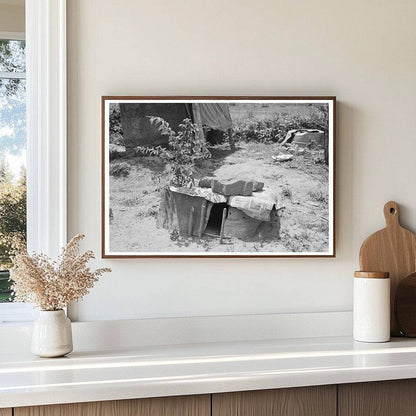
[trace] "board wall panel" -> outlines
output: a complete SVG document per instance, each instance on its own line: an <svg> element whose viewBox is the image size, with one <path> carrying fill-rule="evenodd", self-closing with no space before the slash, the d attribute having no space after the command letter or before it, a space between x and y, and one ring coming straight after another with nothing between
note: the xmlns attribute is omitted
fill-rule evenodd
<svg viewBox="0 0 416 416"><path fill-rule="evenodd" d="M212 401L212 416L336 416L336 385L331 386L321 386L268 390L215 394L214 393Z"/></svg>
<svg viewBox="0 0 416 416"><path fill-rule="evenodd" d="M416 415L416 380L393 380L391 381L374 382L339 385L338 389L338 416L405 416Z"/></svg>
<svg viewBox="0 0 416 416"><path fill-rule="evenodd" d="M133 415L138 416L210 416L210 395L199 395L197 396L184 396L157 398L94 402L40 406L15 408L14 416L119 416L129 416Z"/></svg>

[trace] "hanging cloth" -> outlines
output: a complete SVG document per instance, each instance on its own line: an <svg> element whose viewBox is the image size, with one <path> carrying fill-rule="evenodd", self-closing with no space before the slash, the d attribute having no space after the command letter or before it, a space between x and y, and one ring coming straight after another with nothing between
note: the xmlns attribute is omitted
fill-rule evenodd
<svg viewBox="0 0 416 416"><path fill-rule="evenodd" d="M200 109L202 126L203 125L215 130L220 130L225 132L232 127L232 122L230 114L229 107L227 103L198 103Z"/></svg>

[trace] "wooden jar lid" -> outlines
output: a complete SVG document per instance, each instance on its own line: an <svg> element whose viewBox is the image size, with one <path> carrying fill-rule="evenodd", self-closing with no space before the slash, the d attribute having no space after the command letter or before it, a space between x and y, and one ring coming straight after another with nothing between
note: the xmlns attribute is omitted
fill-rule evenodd
<svg viewBox="0 0 416 416"><path fill-rule="evenodd" d="M367 271L355 271L354 273L354 277L359 278L379 278L384 279L389 278L389 272L368 271Z"/></svg>

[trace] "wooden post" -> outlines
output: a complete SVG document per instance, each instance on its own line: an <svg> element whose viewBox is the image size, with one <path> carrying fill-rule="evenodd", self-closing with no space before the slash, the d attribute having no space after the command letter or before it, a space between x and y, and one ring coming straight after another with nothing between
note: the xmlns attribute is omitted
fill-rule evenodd
<svg viewBox="0 0 416 416"><path fill-rule="evenodd" d="M327 129L325 129L324 134L324 160L326 165L329 165L329 133Z"/></svg>
<svg viewBox="0 0 416 416"><path fill-rule="evenodd" d="M193 221L194 215L194 207L192 206L190 211L188 223L188 236L192 236Z"/></svg>
<svg viewBox="0 0 416 416"><path fill-rule="evenodd" d="M200 109L198 103L192 103L192 109L194 117L194 123L197 125L199 138L203 141L205 140L204 132L203 129L201 116Z"/></svg>
<svg viewBox="0 0 416 416"><path fill-rule="evenodd" d="M203 199L205 200L202 202L201 212L200 215L200 221L198 233L198 237L201 238L204 230L203 229L205 222L205 218L207 206L207 200Z"/></svg>
<svg viewBox="0 0 416 416"><path fill-rule="evenodd" d="M227 212L227 208L225 208L223 209L222 218L221 226L220 237L220 244L222 244L224 236L224 229L226 216Z"/></svg>

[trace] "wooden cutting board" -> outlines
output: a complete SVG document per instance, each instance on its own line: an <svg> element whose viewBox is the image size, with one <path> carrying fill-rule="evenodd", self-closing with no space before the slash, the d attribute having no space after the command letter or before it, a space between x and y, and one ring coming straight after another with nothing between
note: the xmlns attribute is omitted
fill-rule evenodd
<svg viewBox="0 0 416 416"><path fill-rule="evenodd" d="M401 333L408 337L416 337L416 273L413 273L399 282L396 292L395 301L395 318Z"/></svg>
<svg viewBox="0 0 416 416"><path fill-rule="evenodd" d="M400 225L399 216L399 207L396 202L390 201L385 204L384 209L384 214L386 222L386 227L369 236L363 243L360 250L360 267L362 271L378 271L390 273L391 287L391 334L394 336L400 335L400 331L395 319L394 310L394 303L396 291L399 281L416 271L416 235Z"/></svg>

